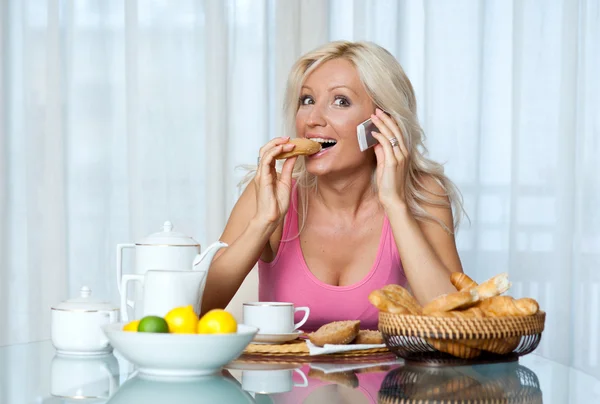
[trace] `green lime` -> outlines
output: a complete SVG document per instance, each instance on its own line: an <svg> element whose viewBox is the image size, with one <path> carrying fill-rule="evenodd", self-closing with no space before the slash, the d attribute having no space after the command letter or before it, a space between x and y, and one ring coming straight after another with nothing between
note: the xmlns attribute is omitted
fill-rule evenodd
<svg viewBox="0 0 600 404"><path fill-rule="evenodd" d="M138 327L138 332L169 333L169 328L167 323L165 319L161 317L155 316L146 316L140 320Z"/></svg>

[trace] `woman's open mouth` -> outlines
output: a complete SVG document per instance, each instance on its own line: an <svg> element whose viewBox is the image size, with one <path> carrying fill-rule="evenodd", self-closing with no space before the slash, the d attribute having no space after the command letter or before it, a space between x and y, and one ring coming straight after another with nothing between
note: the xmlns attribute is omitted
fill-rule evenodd
<svg viewBox="0 0 600 404"><path fill-rule="evenodd" d="M309 157L317 157L323 154L328 151L332 148L337 144L337 141L333 139L322 138L314 137L313 137L309 139L311 140L320 143L322 147L321 151Z"/></svg>

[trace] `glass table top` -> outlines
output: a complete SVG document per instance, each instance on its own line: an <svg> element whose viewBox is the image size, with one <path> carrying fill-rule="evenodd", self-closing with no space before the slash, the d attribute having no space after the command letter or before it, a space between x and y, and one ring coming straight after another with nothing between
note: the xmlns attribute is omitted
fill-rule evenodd
<svg viewBox="0 0 600 404"><path fill-rule="evenodd" d="M519 362L459 367L431 367L407 365L401 360L389 357L368 363L362 362L331 363L322 360L302 363L259 363L240 360L232 362L218 375L188 380L159 380L146 378L138 374L134 367L116 352L101 357L83 358L59 356L50 341L0 347L0 403L181 403L362 403L437 402L448 400L479 402L546 403L600 403L600 381L580 371L533 354L520 358Z"/></svg>

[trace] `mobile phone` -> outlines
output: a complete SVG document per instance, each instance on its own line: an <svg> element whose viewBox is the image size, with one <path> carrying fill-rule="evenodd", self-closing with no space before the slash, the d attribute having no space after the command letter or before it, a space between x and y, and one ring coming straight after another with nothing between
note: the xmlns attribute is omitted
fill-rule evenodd
<svg viewBox="0 0 600 404"><path fill-rule="evenodd" d="M370 118L357 125L357 134L360 151L363 152L379 143L372 135L371 132L379 130L374 123L373 124Z"/></svg>

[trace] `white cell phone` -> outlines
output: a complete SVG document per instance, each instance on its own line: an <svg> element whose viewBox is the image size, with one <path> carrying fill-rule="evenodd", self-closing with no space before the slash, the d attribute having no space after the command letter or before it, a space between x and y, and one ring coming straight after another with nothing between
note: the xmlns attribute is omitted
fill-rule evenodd
<svg viewBox="0 0 600 404"><path fill-rule="evenodd" d="M374 123L373 124L370 118L366 120L357 126L357 134L359 146L360 150L363 152L379 143L372 135L371 132L375 131L378 132L378 129Z"/></svg>

